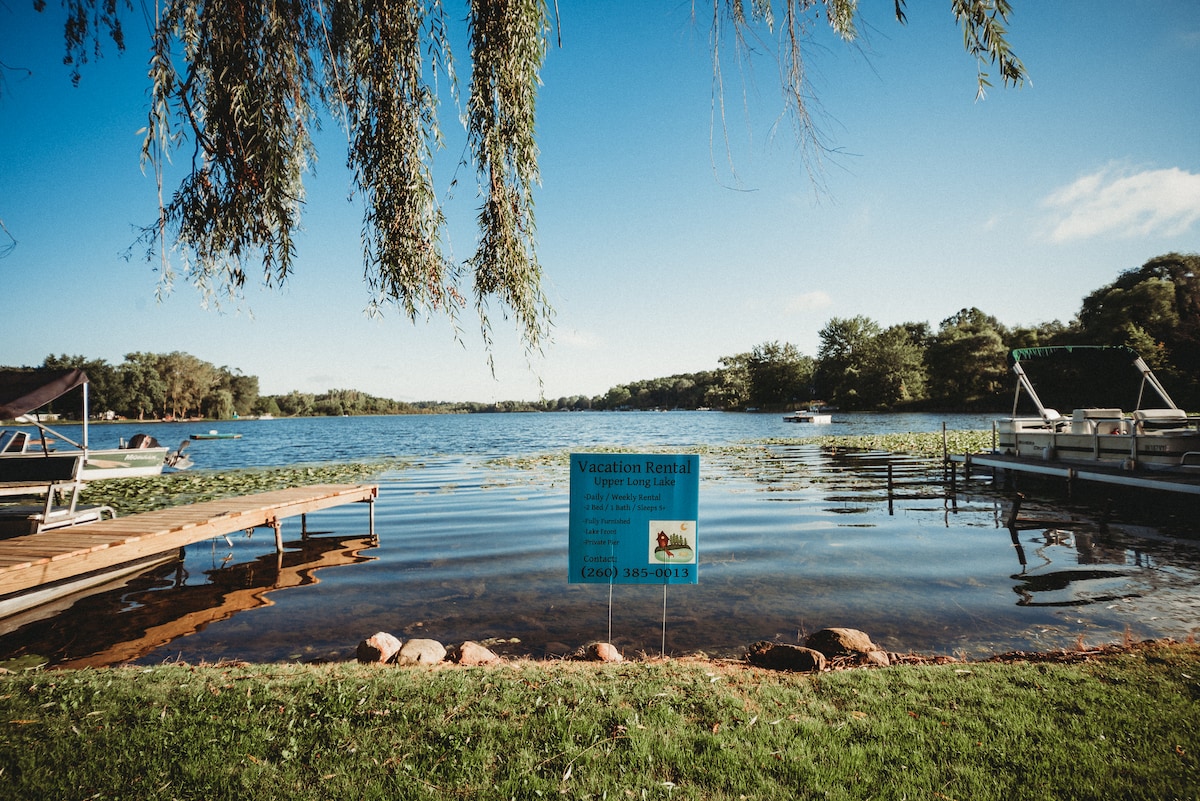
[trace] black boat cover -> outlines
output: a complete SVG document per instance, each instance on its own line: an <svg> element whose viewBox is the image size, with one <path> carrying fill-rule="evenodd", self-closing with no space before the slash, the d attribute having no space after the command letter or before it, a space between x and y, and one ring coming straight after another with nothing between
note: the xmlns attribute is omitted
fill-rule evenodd
<svg viewBox="0 0 1200 801"><path fill-rule="evenodd" d="M35 410L74 389L88 382L87 374L81 369L62 370L0 370L0 419L12 419Z"/></svg>

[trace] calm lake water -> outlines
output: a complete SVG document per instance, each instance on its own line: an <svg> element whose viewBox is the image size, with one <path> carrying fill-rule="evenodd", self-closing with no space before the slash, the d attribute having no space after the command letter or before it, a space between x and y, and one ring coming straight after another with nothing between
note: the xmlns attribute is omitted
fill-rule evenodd
<svg viewBox="0 0 1200 801"><path fill-rule="evenodd" d="M269 530L196 544L178 558L107 592L84 597L47 616L0 621L0 661L34 654L61 665L133 663L352 659L357 642L377 631L435 638L449 645L469 639L488 641L501 653L540 656L595 640L611 640L629 656L696 653L737 657L756 639L794 642L827 625L861 628L889 650L977 657L1013 650L1039 650L1157 636L1185 637L1200 628L1200 530L1191 530L1194 509L1153 524L1104 507L1029 494L1021 513L1038 524L1012 533L1006 526L1011 494L978 479L951 494L936 463L875 453L832 453L812 445L762 444L766 441L817 435L991 428L990 416L838 414L830 427L788 424L777 415L673 412L665 413L580 413L296 419L221 423L219 428L243 439L192 442L197 470L398 457L407 465L379 478L375 546L368 539L368 509L357 504L309 515L309 539L302 539L299 518L284 522L287 551L279 558ZM609 586L569 584L567 575L568 451L607 448L701 453L698 585L620 586ZM212 424L93 426L92 445L103 446L144 429L171 446ZM891 497L886 488L889 461L896 481Z"/></svg>

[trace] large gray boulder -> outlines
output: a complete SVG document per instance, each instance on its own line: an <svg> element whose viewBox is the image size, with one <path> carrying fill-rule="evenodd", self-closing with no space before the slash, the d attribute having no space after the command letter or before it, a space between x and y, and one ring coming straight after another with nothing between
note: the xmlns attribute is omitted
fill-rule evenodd
<svg viewBox="0 0 1200 801"><path fill-rule="evenodd" d="M437 664L445 660L448 651L441 643L431 639L411 639L403 644L396 656L396 664L403 665Z"/></svg>
<svg viewBox="0 0 1200 801"><path fill-rule="evenodd" d="M459 665L468 666L475 666L496 664L501 661L500 657L488 648L479 643L472 641L465 641L457 650L455 660Z"/></svg>
<svg viewBox="0 0 1200 801"><path fill-rule="evenodd" d="M610 643L604 642L592 642L583 647L577 652L581 658L586 660L613 663L622 662L623 658L618 649Z"/></svg>
<svg viewBox="0 0 1200 801"><path fill-rule="evenodd" d="M378 632L358 644L356 656L359 663L386 663L391 661L400 650L402 646L401 641L392 634L385 632Z"/></svg>

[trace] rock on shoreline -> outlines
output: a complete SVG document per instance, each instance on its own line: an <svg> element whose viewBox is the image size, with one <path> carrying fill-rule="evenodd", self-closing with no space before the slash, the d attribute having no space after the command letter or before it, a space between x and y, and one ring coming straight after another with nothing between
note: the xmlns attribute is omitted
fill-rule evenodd
<svg viewBox="0 0 1200 801"><path fill-rule="evenodd" d="M745 660L753 666L774 670L800 672L815 672L848 667L886 667L895 662L913 660L885 651L874 643L864 631L847 628L826 628L811 634L802 645L763 641L756 642L747 649ZM416 638L405 641L387 632L378 632L358 644L357 661L361 663L407 666L436 665L448 662L464 666L500 665L506 660L487 647L487 643L509 643L513 640L469 641L449 648L432 639ZM573 650L558 643L552 653L553 658L606 663L620 663L626 659L615 645L605 642L591 642Z"/></svg>

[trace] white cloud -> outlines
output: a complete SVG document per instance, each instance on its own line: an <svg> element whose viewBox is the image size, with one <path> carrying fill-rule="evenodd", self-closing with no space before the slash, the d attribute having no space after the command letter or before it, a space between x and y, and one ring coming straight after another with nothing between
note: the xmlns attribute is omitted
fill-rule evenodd
<svg viewBox="0 0 1200 801"><path fill-rule="evenodd" d="M786 304L785 308L787 313L803 313L823 309L832 305L832 299L826 291L817 290L792 296L786 299Z"/></svg>
<svg viewBox="0 0 1200 801"><path fill-rule="evenodd" d="M1200 219L1200 176L1177 168L1150 170L1135 173L1110 167L1083 177L1048 196L1041 204L1055 216L1050 221L1050 239L1056 243L1102 236L1127 237L1182 234Z"/></svg>

